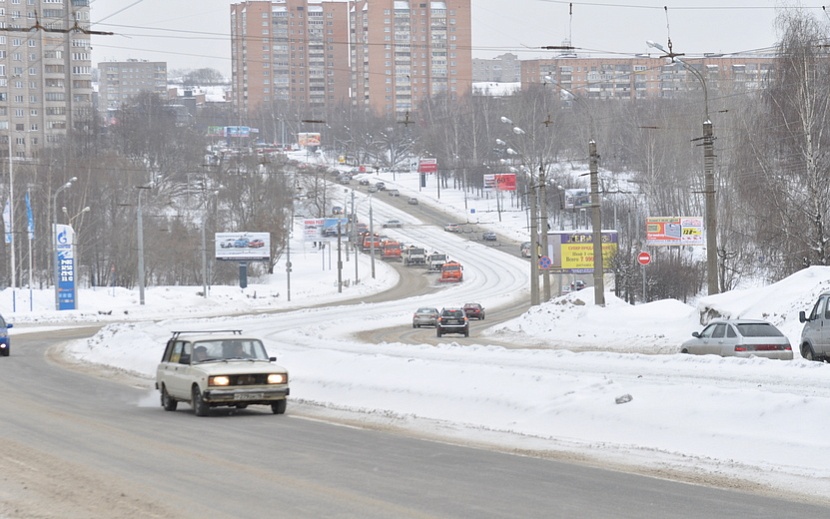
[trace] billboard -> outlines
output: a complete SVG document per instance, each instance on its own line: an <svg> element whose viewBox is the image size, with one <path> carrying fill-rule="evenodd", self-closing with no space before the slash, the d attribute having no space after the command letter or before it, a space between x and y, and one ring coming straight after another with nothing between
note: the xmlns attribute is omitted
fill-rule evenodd
<svg viewBox="0 0 830 519"><path fill-rule="evenodd" d="M76 309L76 298L75 261L75 234L73 229L70 225L55 224L55 245L57 266L56 270L58 277L56 282L57 286L57 290L58 310L72 310Z"/></svg>
<svg viewBox="0 0 830 519"><path fill-rule="evenodd" d="M222 232L220 233L215 233L215 259L226 261L270 261L270 233L264 232Z"/></svg>
<svg viewBox="0 0 830 519"><path fill-rule="evenodd" d="M704 246L704 226L702 217L646 217L646 241L648 246Z"/></svg>
<svg viewBox="0 0 830 519"><path fill-rule="evenodd" d="M421 158L418 163L418 173L437 173L438 168L437 163L437 159L433 158Z"/></svg>
<svg viewBox="0 0 830 519"><path fill-rule="evenodd" d="M303 148L310 147L320 146L321 142L321 133L312 133L304 132L297 134L298 138L298 145Z"/></svg>
<svg viewBox="0 0 830 519"><path fill-rule="evenodd" d="M548 255L551 260L550 272L557 272L579 274L586 274L593 273L594 254L593 249L593 231L549 231L548 236ZM601 231L603 263L603 268L606 272L611 270L611 262L618 249L618 231L608 230Z"/></svg>
<svg viewBox="0 0 830 519"><path fill-rule="evenodd" d="M564 207L566 209L575 209L584 208L590 206L590 194L588 189L582 188L565 190Z"/></svg>
<svg viewBox="0 0 830 519"><path fill-rule="evenodd" d="M305 242L336 241L338 224L340 225L340 235L341 241L348 240L349 223L347 218L320 218L318 219L307 219L303 221L303 237Z"/></svg>
<svg viewBox="0 0 830 519"><path fill-rule="evenodd" d="M516 175L513 173L506 173L502 174L484 174L484 188L487 190L491 190L495 189L499 191L516 191Z"/></svg>

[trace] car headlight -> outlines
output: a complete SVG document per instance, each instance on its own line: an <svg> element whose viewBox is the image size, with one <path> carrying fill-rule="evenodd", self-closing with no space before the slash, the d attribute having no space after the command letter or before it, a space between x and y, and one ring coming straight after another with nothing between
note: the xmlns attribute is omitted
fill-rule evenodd
<svg viewBox="0 0 830 519"><path fill-rule="evenodd" d="M209 379L209 386L228 386L230 383L230 378L227 376L210 376Z"/></svg>
<svg viewBox="0 0 830 519"><path fill-rule="evenodd" d="M269 374L267 378L267 384L283 384L287 383L287 374L281 373L275 373L273 374Z"/></svg>

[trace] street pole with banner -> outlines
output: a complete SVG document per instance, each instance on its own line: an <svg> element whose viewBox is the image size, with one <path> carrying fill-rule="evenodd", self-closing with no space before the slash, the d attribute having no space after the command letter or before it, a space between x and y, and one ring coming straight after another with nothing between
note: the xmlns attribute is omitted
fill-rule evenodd
<svg viewBox="0 0 830 519"><path fill-rule="evenodd" d="M56 254L58 278L57 277L56 282L58 297L58 310L72 310L76 309L76 290L75 267L75 234L73 229L70 225L56 224Z"/></svg>

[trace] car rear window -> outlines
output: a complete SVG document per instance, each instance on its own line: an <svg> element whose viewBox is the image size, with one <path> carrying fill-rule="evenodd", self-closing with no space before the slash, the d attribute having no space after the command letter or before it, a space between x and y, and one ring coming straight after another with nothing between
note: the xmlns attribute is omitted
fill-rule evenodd
<svg viewBox="0 0 830 519"><path fill-rule="evenodd" d="M462 317L464 314L463 310L457 309L453 309L455 310L444 310L443 314L444 316L453 317Z"/></svg>
<svg viewBox="0 0 830 519"><path fill-rule="evenodd" d="M779 330L772 325L767 323L747 323L743 324L738 324L737 326L742 336L749 337L778 337L783 335Z"/></svg>

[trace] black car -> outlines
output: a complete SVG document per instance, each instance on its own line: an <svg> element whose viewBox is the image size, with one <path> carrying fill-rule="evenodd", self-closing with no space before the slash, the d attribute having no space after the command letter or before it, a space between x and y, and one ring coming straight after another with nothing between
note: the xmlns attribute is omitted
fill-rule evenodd
<svg viewBox="0 0 830 519"><path fill-rule="evenodd" d="M497 236L495 232L493 232L487 231L489 232L484 232L482 235L482 239L485 241L497 241Z"/></svg>
<svg viewBox="0 0 830 519"><path fill-rule="evenodd" d="M436 326L436 334L439 338L448 333L462 334L466 337L469 337L469 320L463 308L443 308L438 318Z"/></svg>

